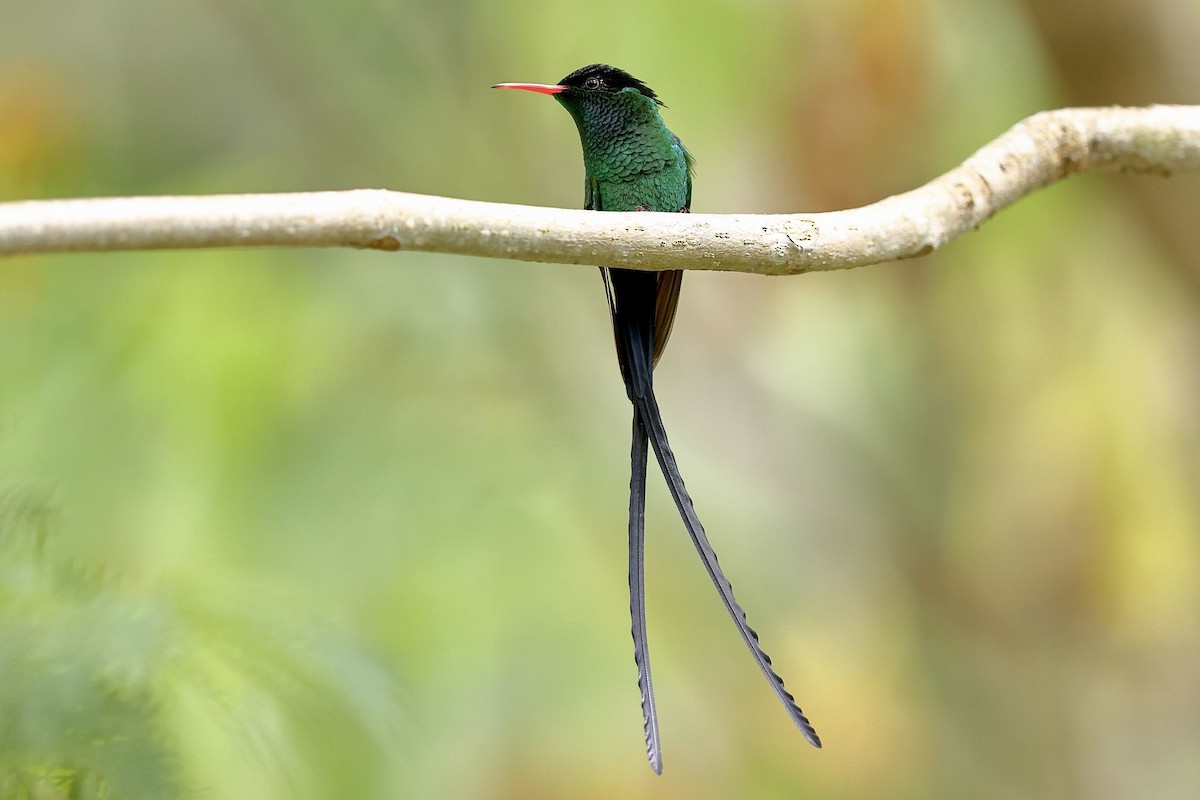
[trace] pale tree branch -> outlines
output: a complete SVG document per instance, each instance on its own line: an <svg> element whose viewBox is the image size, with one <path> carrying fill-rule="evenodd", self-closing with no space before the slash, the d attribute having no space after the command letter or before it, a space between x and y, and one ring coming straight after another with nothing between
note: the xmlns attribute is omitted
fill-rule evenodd
<svg viewBox="0 0 1200 800"><path fill-rule="evenodd" d="M379 190L247 195L111 198L0 203L0 255L64 252L263 246L314 247L337 246L450 253L545 262L651 269L709 269L778 275L853 267L926 255L1037 189L1077 172L1114 170L1164 175L1200 169L1200 106L1155 106L1140 108L1077 108L1043 112L1024 120L947 173L917 189L857 209L811 214L747 215L604 213L480 202Z"/></svg>

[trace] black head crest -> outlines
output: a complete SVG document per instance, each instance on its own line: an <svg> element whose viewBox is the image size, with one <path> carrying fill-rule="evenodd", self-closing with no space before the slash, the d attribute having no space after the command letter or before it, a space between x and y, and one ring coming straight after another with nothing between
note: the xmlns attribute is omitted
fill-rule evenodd
<svg viewBox="0 0 1200 800"><path fill-rule="evenodd" d="M663 105L651 88L627 72L609 65L597 63L583 67L571 73L562 79L559 84L573 88L594 91L618 92L627 88L633 88L659 105Z"/></svg>

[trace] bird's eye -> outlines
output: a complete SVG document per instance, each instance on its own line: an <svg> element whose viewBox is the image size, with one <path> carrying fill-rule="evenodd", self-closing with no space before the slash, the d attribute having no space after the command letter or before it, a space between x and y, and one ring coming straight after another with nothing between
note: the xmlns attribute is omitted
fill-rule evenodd
<svg viewBox="0 0 1200 800"><path fill-rule="evenodd" d="M590 77L585 81L584 86L585 88L594 90L601 88L601 80L597 77Z"/></svg>

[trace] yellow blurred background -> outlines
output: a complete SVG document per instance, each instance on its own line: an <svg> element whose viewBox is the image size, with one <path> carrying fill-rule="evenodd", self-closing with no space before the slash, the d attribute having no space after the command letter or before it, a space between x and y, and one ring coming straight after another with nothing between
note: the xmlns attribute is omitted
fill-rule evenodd
<svg viewBox="0 0 1200 800"><path fill-rule="evenodd" d="M646 767L628 621L625 530L629 415L594 269L406 253L258 250L62 256L0 260L0 797L421 798L1195 798L1200 791L1200 177L1080 176L1028 199L926 260L795 278L689 273L671 347L658 372L659 396L688 487L753 624L827 746L813 751L792 727L737 638L654 472L648 521L649 622L667 769L659 779ZM817 211L863 204L928 181L1031 112L1072 105L1200 100L1200 6L1193 0L980 0L562 2L170 0L164 3L9 0L0 27L0 199L376 188L576 208L582 201L582 167L574 125L551 99L489 91L495 81L553 81L587 62L609 61L647 81L668 104L664 118L698 158L695 212Z"/></svg>

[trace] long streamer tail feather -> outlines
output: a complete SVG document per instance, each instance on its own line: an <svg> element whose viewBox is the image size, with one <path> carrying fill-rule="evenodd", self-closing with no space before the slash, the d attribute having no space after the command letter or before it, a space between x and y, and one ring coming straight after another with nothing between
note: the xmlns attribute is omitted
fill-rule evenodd
<svg viewBox="0 0 1200 800"><path fill-rule="evenodd" d="M650 766L657 775L662 773L662 758L656 707L649 659L645 604L644 532L646 480L648 461L648 437L636 411L633 418L629 519L629 581L634 657L638 672L647 756Z"/></svg>

